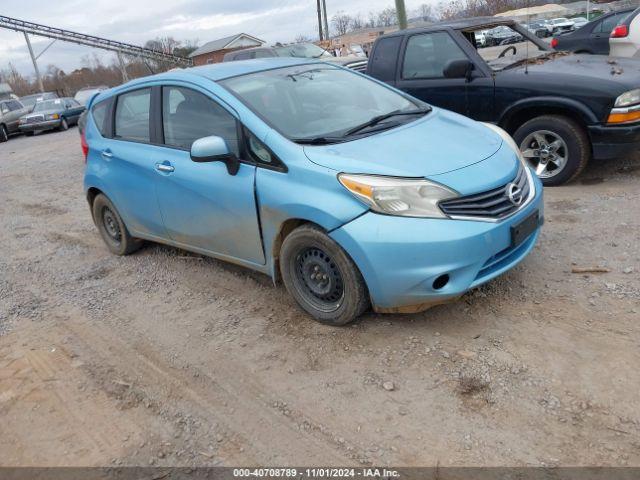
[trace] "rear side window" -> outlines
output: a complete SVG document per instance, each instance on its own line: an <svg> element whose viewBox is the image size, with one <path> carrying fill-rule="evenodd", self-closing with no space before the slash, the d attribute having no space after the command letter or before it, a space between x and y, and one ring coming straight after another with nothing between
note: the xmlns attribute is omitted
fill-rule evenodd
<svg viewBox="0 0 640 480"><path fill-rule="evenodd" d="M94 105L92 109L92 115L95 123L99 131L102 136L107 136L107 116L109 103L109 99L100 102Z"/></svg>
<svg viewBox="0 0 640 480"><path fill-rule="evenodd" d="M406 49L402 72L403 79L422 78L442 78L444 68L449 61L463 59L467 58L463 51L454 41L448 33L444 32L438 32L419 35L415 35L409 38Z"/></svg>
<svg viewBox="0 0 640 480"><path fill-rule="evenodd" d="M115 119L115 127L114 136L117 138L143 142L150 142L150 130L149 126L151 89L147 88L121 94L117 100Z"/></svg>
<svg viewBox="0 0 640 480"><path fill-rule="evenodd" d="M624 12L622 13L614 14L600 22L600 24L594 28L593 33L603 33L610 34L614 27L620 23L622 23L629 14L629 12Z"/></svg>
<svg viewBox="0 0 640 480"><path fill-rule="evenodd" d="M403 38L399 36L379 40L377 45L373 53L373 57L369 62L369 69L368 73L375 78L384 81L390 81L395 80L395 74L400 44Z"/></svg>
<svg viewBox="0 0 640 480"><path fill-rule="evenodd" d="M164 142L167 145L184 149L189 149L194 141L200 138L213 135L222 137L226 142L231 152L238 154L238 138L235 118L226 110L205 95L187 88L167 86L162 88L162 107Z"/></svg>

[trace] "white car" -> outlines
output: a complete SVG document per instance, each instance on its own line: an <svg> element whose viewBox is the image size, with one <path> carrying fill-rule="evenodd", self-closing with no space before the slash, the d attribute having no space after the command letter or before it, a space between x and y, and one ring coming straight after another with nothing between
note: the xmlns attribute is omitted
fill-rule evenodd
<svg viewBox="0 0 640 480"><path fill-rule="evenodd" d="M550 25L554 34L571 31L574 27L574 21L563 17L558 18L550 20Z"/></svg>
<svg viewBox="0 0 640 480"><path fill-rule="evenodd" d="M626 57L640 58L640 7L632 12L621 21L618 24L611 32L609 42L611 56Z"/></svg>
<svg viewBox="0 0 640 480"><path fill-rule="evenodd" d="M576 17L572 19L574 22L573 28L576 29L580 28L588 23L590 21L583 17Z"/></svg>
<svg viewBox="0 0 640 480"><path fill-rule="evenodd" d="M481 47L485 47L486 45L486 31L484 30L482 31L474 32L477 46Z"/></svg>

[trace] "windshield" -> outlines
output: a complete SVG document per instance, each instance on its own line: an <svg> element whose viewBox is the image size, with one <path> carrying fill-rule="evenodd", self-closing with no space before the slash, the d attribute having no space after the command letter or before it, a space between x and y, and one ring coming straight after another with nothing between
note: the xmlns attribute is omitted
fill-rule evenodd
<svg viewBox="0 0 640 480"><path fill-rule="evenodd" d="M35 106L33 111L36 112L41 111L56 110L62 108L62 103L60 99L50 100L37 102Z"/></svg>
<svg viewBox="0 0 640 480"><path fill-rule="evenodd" d="M276 47L275 50L278 56L283 57L312 58L329 57L333 56L330 53L314 44L294 44L280 47Z"/></svg>
<svg viewBox="0 0 640 480"><path fill-rule="evenodd" d="M397 112L422 112L426 105L416 103L390 89L350 71L323 64L313 64L270 70L232 78L220 82L270 125L290 139L306 139L349 135L350 130L355 129L370 121L375 117ZM393 126L408 121L415 120L416 116L401 114L389 119Z"/></svg>

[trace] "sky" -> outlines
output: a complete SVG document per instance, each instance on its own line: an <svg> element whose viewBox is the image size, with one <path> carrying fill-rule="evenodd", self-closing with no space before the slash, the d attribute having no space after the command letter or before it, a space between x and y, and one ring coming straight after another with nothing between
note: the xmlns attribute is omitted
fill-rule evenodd
<svg viewBox="0 0 640 480"><path fill-rule="evenodd" d="M0 0L0 14L11 17L139 45L156 37L171 36L178 40L197 40L200 45L209 41L242 32L256 36L270 43L293 41L298 34L310 36L317 35L316 0ZM114 58L112 53L88 47L57 41L37 60L42 73L49 64L54 64L66 72L82 66L84 61L95 53L104 63L111 63ZM32 76L33 70L23 34L0 28L0 69L6 69L10 61L23 75ZM365 21L369 11L378 11L394 4L394 0L326 0L329 19L340 9L351 15L360 13ZM36 56L49 44L50 40L42 37L30 37ZM423 3L434 3L436 0L404 0L409 12Z"/></svg>

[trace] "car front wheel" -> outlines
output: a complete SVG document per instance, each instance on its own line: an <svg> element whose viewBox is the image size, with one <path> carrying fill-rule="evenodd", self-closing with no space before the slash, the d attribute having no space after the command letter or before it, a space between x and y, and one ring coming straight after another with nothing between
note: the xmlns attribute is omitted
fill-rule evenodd
<svg viewBox="0 0 640 480"><path fill-rule="evenodd" d="M321 323L336 326L345 325L360 316L369 306L369 296L364 280L356 265L341 247L320 229L314 226L304 225L291 232L284 240L280 254L280 268L284 283L288 291L302 308Z"/></svg>
<svg viewBox="0 0 640 480"><path fill-rule="evenodd" d="M102 238L111 252L117 255L126 255L132 253L140 248L143 243L140 239L133 238L130 234L118 212L112 202L104 194L98 194L94 200L92 210L94 220Z"/></svg>
<svg viewBox="0 0 640 480"><path fill-rule="evenodd" d="M60 131L64 131L68 130L69 127L66 119L64 118L63 117L60 123L59 128Z"/></svg>
<svg viewBox="0 0 640 480"><path fill-rule="evenodd" d="M571 118L559 115L545 115L529 120L517 129L513 136L525 159L534 170L545 186L557 186L571 181L577 177L587 164L591 155L589 140L583 128Z"/></svg>
<svg viewBox="0 0 640 480"><path fill-rule="evenodd" d="M8 141L9 135L8 137L8 132L5 126L4 125L0 125L0 142L4 142Z"/></svg>

